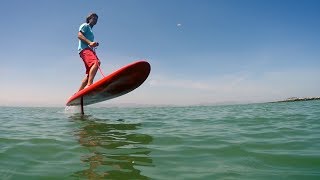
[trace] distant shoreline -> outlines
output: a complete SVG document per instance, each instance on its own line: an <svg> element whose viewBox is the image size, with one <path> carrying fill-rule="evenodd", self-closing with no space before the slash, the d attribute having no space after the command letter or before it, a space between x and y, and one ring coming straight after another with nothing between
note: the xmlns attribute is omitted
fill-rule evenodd
<svg viewBox="0 0 320 180"><path fill-rule="evenodd" d="M278 101L275 102L289 102L304 101L309 101L316 100L320 100L320 97L310 97L304 98L292 97L284 100Z"/></svg>

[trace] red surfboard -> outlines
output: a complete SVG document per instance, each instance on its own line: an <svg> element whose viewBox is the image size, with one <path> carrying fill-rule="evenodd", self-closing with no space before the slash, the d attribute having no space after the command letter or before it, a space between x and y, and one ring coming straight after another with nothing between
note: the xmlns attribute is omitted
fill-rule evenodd
<svg viewBox="0 0 320 180"><path fill-rule="evenodd" d="M135 89L141 85L147 78L150 72L151 68L150 64L145 61L138 61L123 67L107 76L96 82L90 86L78 92L69 98L66 104L67 106L88 105L100 102L114 98L125 94Z"/></svg>

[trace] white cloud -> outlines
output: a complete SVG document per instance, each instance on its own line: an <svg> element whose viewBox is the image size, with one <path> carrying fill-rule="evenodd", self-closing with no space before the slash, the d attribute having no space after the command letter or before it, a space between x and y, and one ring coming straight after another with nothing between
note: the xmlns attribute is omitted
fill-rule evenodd
<svg viewBox="0 0 320 180"><path fill-rule="evenodd" d="M155 89L158 88L170 90L178 97L182 94L184 95L184 102L194 103L195 104L205 102L213 103L227 101L250 101L254 102L280 100L292 96L319 96L320 88L320 80L315 77L320 77L320 72L317 71L293 70L277 72L267 72L259 76L255 74L234 74L217 77L205 81L199 80L198 81L182 79L175 79L171 77L161 76L153 76L149 82L149 85ZM169 101L179 103L179 99L173 96Z"/></svg>

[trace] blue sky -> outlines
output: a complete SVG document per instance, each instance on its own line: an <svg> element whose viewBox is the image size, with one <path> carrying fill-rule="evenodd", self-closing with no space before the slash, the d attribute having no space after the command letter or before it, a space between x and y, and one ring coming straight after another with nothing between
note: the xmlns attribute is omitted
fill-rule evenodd
<svg viewBox="0 0 320 180"><path fill-rule="evenodd" d="M1 82L0 105L27 106L63 106L68 98L78 89L85 71L82 61L77 53L77 34L79 26L90 12L96 12L99 16L98 24L94 27L95 39L101 43L97 51L105 75L127 64L140 59L144 59L151 63L152 70L148 79L141 87L126 95L103 103L106 104L123 104L127 103L184 105L244 102L262 102L280 100L294 96L301 97L320 96L320 1L312 0L196 0L109 0L83 1L69 0L43 1L39 0L27 1L12 0L3 2L0 7L2 25L0 29L1 39L1 55L0 78ZM102 76L98 73L95 80L99 80Z"/></svg>

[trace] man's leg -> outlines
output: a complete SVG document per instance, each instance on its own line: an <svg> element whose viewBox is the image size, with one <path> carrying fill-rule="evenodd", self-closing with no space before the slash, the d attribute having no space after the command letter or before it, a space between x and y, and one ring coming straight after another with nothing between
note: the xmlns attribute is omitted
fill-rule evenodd
<svg viewBox="0 0 320 180"><path fill-rule="evenodd" d="M81 87L80 85L79 91L83 89L85 89L83 88L87 85L88 81L88 75L86 75L86 77L82 80Z"/></svg>
<svg viewBox="0 0 320 180"><path fill-rule="evenodd" d="M94 64L90 69L88 79L87 86L90 86L93 82L95 76L97 72L99 65L98 63L100 62L95 62Z"/></svg>

